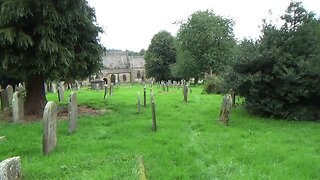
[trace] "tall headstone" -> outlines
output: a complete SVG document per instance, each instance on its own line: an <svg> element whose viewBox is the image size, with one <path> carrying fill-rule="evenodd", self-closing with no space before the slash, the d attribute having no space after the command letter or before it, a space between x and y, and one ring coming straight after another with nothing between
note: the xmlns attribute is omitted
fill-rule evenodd
<svg viewBox="0 0 320 180"><path fill-rule="evenodd" d="M155 131L157 130L156 116L156 112L155 105L154 96L152 92L151 95L151 104L152 118L152 130Z"/></svg>
<svg viewBox="0 0 320 180"><path fill-rule="evenodd" d="M77 94L74 92L73 91L70 95L69 100L68 112L69 116L69 122L70 120L69 125L69 134L73 134L75 131L77 124L77 113L78 109L77 104Z"/></svg>
<svg viewBox="0 0 320 180"><path fill-rule="evenodd" d="M12 104L13 92L13 87L10 85L9 84L6 88L8 99L9 104L11 105Z"/></svg>
<svg viewBox="0 0 320 180"><path fill-rule="evenodd" d="M21 179L21 163L19 155L18 157L14 157L3 160L0 164L0 180L16 180Z"/></svg>
<svg viewBox="0 0 320 180"><path fill-rule="evenodd" d="M231 113L232 105L232 98L230 94L226 94L223 98L222 105L221 103L221 108L219 118L220 122L221 121L226 125L228 125L230 113Z"/></svg>
<svg viewBox="0 0 320 180"><path fill-rule="evenodd" d="M24 99L22 95L17 91L13 94L12 104L13 120L13 122L23 121L24 117Z"/></svg>
<svg viewBox="0 0 320 180"><path fill-rule="evenodd" d="M146 84L144 87L144 107L146 107Z"/></svg>
<svg viewBox="0 0 320 180"><path fill-rule="evenodd" d="M51 92L56 93L57 92L57 88L55 83L51 83L51 89L50 87L51 91Z"/></svg>
<svg viewBox="0 0 320 180"><path fill-rule="evenodd" d="M188 86L185 84L183 84L183 89L184 101L187 102L188 100Z"/></svg>
<svg viewBox="0 0 320 180"><path fill-rule="evenodd" d="M140 97L140 92L138 92L137 95L137 102L138 100L137 105L138 109L138 113L140 113L141 108Z"/></svg>
<svg viewBox="0 0 320 180"><path fill-rule="evenodd" d="M4 111L8 110L9 108L9 104L7 92L5 89L1 89L0 91L1 105L1 110Z"/></svg>
<svg viewBox="0 0 320 180"><path fill-rule="evenodd" d="M108 91L108 85L104 85L105 89L104 95L104 99L108 98L107 97Z"/></svg>
<svg viewBox="0 0 320 180"><path fill-rule="evenodd" d="M56 145L57 139L57 108L56 104L52 101L51 101L46 104L43 115L43 152L45 155L51 153L49 152L53 151Z"/></svg>
<svg viewBox="0 0 320 180"><path fill-rule="evenodd" d="M64 100L64 88L61 86L59 86L58 91L58 96L59 102L63 102Z"/></svg>
<svg viewBox="0 0 320 180"><path fill-rule="evenodd" d="M112 82L110 85L109 95L112 96L113 92L113 88L114 84Z"/></svg>

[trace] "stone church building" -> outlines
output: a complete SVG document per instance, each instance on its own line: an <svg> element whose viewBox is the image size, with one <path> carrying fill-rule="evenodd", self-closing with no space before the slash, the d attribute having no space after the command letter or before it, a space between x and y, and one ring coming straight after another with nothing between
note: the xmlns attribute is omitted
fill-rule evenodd
<svg viewBox="0 0 320 180"><path fill-rule="evenodd" d="M103 58L103 67L100 73L94 78L103 80L106 84L112 83L116 84L119 83L123 83L140 82L144 80L145 76L145 62L143 56L131 55L129 55L127 51L108 51L106 55Z"/></svg>

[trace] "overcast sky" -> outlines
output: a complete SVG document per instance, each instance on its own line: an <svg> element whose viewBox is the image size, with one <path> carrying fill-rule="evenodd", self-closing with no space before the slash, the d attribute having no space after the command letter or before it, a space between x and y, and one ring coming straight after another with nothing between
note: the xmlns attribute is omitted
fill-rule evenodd
<svg viewBox="0 0 320 180"><path fill-rule="evenodd" d="M272 19L274 23L285 11L291 0L87 0L90 6L95 8L98 24L103 27L105 33L101 35L101 43L108 49L113 49L130 50L138 52L142 49L147 49L153 36L161 30L168 30L174 37L179 27L173 24L176 21L186 19L193 13L199 10L213 10L218 15L233 19L235 22L234 31L236 39L241 39L245 37L258 38L260 34L260 27L263 18ZM319 17L320 13L320 0L302 0L304 7L309 11L314 11ZM269 8L272 12L272 16L269 15Z"/></svg>

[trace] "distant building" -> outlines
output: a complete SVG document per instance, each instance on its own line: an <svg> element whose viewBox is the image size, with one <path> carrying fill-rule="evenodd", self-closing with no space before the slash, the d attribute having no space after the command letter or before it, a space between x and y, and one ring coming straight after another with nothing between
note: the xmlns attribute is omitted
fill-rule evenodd
<svg viewBox="0 0 320 180"><path fill-rule="evenodd" d="M143 57L144 56L133 55L129 55L128 52L120 51L109 51L103 58L103 69L102 69L100 74L95 77L95 79L101 79L105 81L105 83L113 83L115 84L121 82L119 83L139 82L144 81L145 75L145 61Z"/></svg>

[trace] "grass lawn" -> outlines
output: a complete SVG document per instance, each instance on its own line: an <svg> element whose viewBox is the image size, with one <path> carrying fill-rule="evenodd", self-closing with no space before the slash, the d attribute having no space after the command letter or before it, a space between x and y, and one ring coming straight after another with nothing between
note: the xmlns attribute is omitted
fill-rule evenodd
<svg viewBox="0 0 320 180"><path fill-rule="evenodd" d="M0 141L0 161L13 156L20 156L22 161L22 179L139 179L139 165L143 161L147 178L156 180L161 179L281 179L320 179L320 124L315 122L304 122L282 121L257 117L249 114L241 107L233 109L229 126L227 127L217 121L223 96L201 94L202 87L193 88L192 94L190 94L188 103L183 102L183 96L181 90L171 89L167 92L162 92L160 88L154 87L158 128L157 132L152 132L152 119L148 86L147 107L141 107L141 113L137 114L137 92L140 91L143 105L143 86L136 85L132 87L122 85L115 89L113 96L109 96L107 100L103 100L104 91L79 90L78 95L79 104L102 110L103 114L96 116L85 115L78 118L78 126L74 135L68 135L68 120L58 121L58 140L56 150L45 157L42 153L42 121L27 123L8 123L0 120L0 136L6 136L5 140ZM58 101L56 94L48 93L48 100ZM70 91L69 91L64 94L67 101Z"/></svg>

